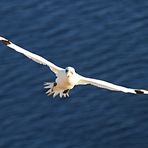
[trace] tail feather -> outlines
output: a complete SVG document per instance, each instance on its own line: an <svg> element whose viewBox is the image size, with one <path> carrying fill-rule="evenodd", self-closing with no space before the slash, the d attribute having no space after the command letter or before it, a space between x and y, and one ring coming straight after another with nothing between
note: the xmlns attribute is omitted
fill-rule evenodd
<svg viewBox="0 0 148 148"><path fill-rule="evenodd" d="M60 93L56 92L53 94L53 98L54 98Z"/></svg>
<svg viewBox="0 0 148 148"><path fill-rule="evenodd" d="M65 91L60 89L56 89L56 86L54 82L45 82L44 84L44 88L49 90L46 91L46 94L49 96L53 95L53 99L54 98L58 95L61 97L59 98L65 97L69 97L68 91L69 92L68 90L65 94Z"/></svg>

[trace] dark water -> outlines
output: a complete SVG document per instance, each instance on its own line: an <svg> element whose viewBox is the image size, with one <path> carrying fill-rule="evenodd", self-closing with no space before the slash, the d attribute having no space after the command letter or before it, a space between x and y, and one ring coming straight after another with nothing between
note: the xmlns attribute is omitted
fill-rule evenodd
<svg viewBox="0 0 148 148"><path fill-rule="evenodd" d="M35 63L1 44L0 47L0 107L0 148L120 148L148 148L148 95L134 95L108 91L90 86L77 87L71 91L70 98L67 100L57 98L47 97L43 88L44 81L53 81L55 77L47 67ZM92 77L135 88L148 88L148 0L124 0L120 1L114 0L49 0L39 0L21 1L17 0L9 1L1 0L0 7L0 34L1 34L19 45L48 59L61 67L72 66L76 68L78 72L86 76Z"/></svg>

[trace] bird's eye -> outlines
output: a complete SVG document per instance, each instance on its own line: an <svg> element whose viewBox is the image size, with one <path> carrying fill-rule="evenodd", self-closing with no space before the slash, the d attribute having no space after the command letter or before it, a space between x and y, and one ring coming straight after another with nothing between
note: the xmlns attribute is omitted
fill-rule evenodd
<svg viewBox="0 0 148 148"><path fill-rule="evenodd" d="M68 73L68 69L66 69L65 72Z"/></svg>

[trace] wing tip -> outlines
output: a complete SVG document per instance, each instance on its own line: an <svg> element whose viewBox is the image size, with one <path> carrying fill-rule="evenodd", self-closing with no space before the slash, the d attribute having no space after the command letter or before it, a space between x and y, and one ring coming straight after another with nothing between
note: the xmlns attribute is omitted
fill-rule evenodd
<svg viewBox="0 0 148 148"><path fill-rule="evenodd" d="M0 35L0 40L4 45L8 45L12 43L11 42Z"/></svg>
<svg viewBox="0 0 148 148"><path fill-rule="evenodd" d="M2 43L7 46L8 45L12 43L8 40L1 40Z"/></svg>
<svg viewBox="0 0 148 148"><path fill-rule="evenodd" d="M144 94L144 91L140 90L135 90L136 94Z"/></svg>

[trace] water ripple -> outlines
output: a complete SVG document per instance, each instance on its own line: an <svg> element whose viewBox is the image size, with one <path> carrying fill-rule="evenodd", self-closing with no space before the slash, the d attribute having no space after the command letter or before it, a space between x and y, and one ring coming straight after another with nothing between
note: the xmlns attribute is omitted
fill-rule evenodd
<svg viewBox="0 0 148 148"><path fill-rule="evenodd" d="M146 95L137 95L118 93L105 90L90 86L79 86L73 89L70 93L70 98L65 100L57 98L47 97L43 88L44 81L53 81L55 77L47 66L39 65L2 45L0 45L0 57L1 61L0 66L0 83L1 87L0 94L0 106L1 110L0 115L0 147L11 148L29 147L34 148L47 147L70 148L80 147L91 148L95 147L108 148L147 148L148 126L148 108L147 110L148 103ZM97 0L89 1L67 1L69 0L61 1L57 0L45 1L38 0L26 1L13 0L13 4L11 1L2 1L0 13L1 18L0 29L1 34L23 47L42 56L58 65L62 67L70 66L74 66L79 73L86 76L104 80L129 87L140 88L147 88L147 84L148 80L147 76L148 72L147 68L148 58L147 41L148 31L147 27L148 23L147 16L148 12L148 3L146 0L140 1L128 1L130 0L118 1L113 0L107 1Z"/></svg>

